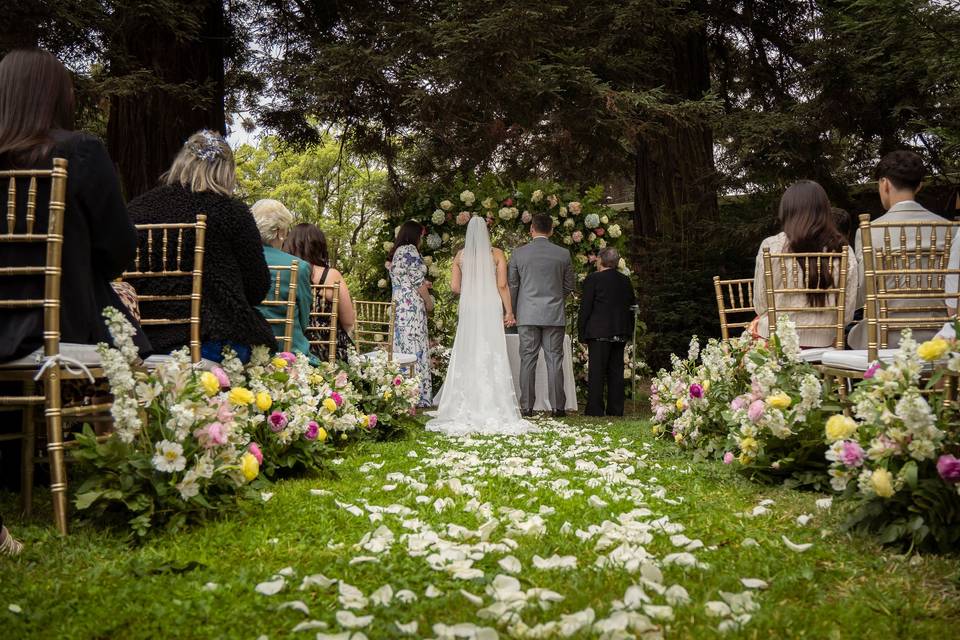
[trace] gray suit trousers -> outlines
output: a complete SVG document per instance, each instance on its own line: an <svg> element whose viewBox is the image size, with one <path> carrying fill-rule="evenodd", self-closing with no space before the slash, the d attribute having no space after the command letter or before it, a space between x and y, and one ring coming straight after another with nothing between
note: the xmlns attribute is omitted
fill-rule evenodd
<svg viewBox="0 0 960 640"><path fill-rule="evenodd" d="M547 371L550 407L555 411L564 409L566 405L562 364L565 326L546 326L518 325L520 365L520 406L522 410L532 411L536 403L536 372L539 353L542 347L544 353Z"/></svg>

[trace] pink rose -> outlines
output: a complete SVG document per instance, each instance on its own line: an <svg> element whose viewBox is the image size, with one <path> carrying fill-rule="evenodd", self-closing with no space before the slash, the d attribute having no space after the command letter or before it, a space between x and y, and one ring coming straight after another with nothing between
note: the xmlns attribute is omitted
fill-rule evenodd
<svg viewBox="0 0 960 640"><path fill-rule="evenodd" d="M568 211L574 215L577 215L581 213L582 206L580 202L576 201L568 203Z"/></svg>
<svg viewBox="0 0 960 640"><path fill-rule="evenodd" d="M528 224L532 222L532 214L528 211L524 211L521 217L521 219L524 224Z"/></svg>
<svg viewBox="0 0 960 640"><path fill-rule="evenodd" d="M854 441L843 441L842 450L840 458L844 465L848 467L858 467L862 465L866 455L860 444Z"/></svg>
<svg viewBox="0 0 960 640"><path fill-rule="evenodd" d="M750 405L748 409L748 418L755 423L759 421L763 415L765 406L763 400L755 400Z"/></svg>
<svg viewBox="0 0 960 640"><path fill-rule="evenodd" d="M253 442L248 445L248 451L258 460L258 464L262 465L263 461L263 455L261 450L258 444Z"/></svg>
<svg viewBox="0 0 960 640"><path fill-rule="evenodd" d="M577 243L582 242L583 238L584 237L582 232L578 230L573 232L572 237L573 241Z"/></svg>
<svg viewBox="0 0 960 640"><path fill-rule="evenodd" d="M276 355L281 358L287 362L292 365L296 362L296 357L293 353L289 352L281 352Z"/></svg>
<svg viewBox="0 0 960 640"><path fill-rule="evenodd" d="M512 207L514 203L513 199L511 198L507 198L504 202L503 204L507 207Z"/></svg>
<svg viewBox="0 0 960 640"><path fill-rule="evenodd" d="M880 361L873 364L864 372L863 377L865 379L872 379L881 366Z"/></svg>
<svg viewBox="0 0 960 640"><path fill-rule="evenodd" d="M597 237L601 237L605 234L605 230L602 228L595 228L595 233Z"/></svg>
<svg viewBox="0 0 960 640"><path fill-rule="evenodd" d="M939 474L944 481L951 483L956 483L960 482L960 459L950 454L944 454L939 457L936 465Z"/></svg>
<svg viewBox="0 0 960 640"><path fill-rule="evenodd" d="M373 429L371 428L375 428L378 422L378 418L376 414L370 414L368 417L368 428Z"/></svg>
<svg viewBox="0 0 960 640"><path fill-rule="evenodd" d="M457 216L456 220L457 224L461 225L465 225L469 223L471 217L471 213L467 211L461 211Z"/></svg>
<svg viewBox="0 0 960 640"><path fill-rule="evenodd" d="M393 383L394 386L399 386L402 384L403 380L402 376L399 375L394 378Z"/></svg>
<svg viewBox="0 0 960 640"><path fill-rule="evenodd" d="M337 392L332 392L330 397L335 403L339 408L343 402L343 397Z"/></svg>
<svg viewBox="0 0 960 640"><path fill-rule="evenodd" d="M274 411L268 418L271 430L274 432L280 432L287 424L287 416L282 411Z"/></svg>
<svg viewBox="0 0 960 640"><path fill-rule="evenodd" d="M723 459L723 463L728 465L732 463L734 461L735 457L733 453L728 451L724 454Z"/></svg>
<svg viewBox="0 0 960 640"><path fill-rule="evenodd" d="M311 441L315 440L317 438L319 431L319 427L318 423L314 421L310 421L304 436L305 439Z"/></svg>
<svg viewBox="0 0 960 640"><path fill-rule="evenodd" d="M211 372L216 378L221 388L226 388L230 387L230 382L229 378L226 373L222 368L218 367L212 367Z"/></svg>

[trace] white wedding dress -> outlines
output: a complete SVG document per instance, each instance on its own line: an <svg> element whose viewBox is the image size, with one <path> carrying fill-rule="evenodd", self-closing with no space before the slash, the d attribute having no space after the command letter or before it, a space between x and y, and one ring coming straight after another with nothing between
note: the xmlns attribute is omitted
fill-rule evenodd
<svg viewBox="0 0 960 640"><path fill-rule="evenodd" d="M482 217L475 217L469 222L461 263L462 276L458 327L445 381L436 399L438 409L425 427L429 430L455 436L474 434L496 434L515 435L536 429L533 424L521 418L507 353L503 322L503 309L496 282L496 270L486 223Z"/></svg>

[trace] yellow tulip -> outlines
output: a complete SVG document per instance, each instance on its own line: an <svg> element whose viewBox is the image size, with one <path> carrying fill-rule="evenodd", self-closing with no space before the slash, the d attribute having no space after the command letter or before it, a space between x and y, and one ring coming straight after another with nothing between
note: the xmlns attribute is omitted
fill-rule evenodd
<svg viewBox="0 0 960 640"><path fill-rule="evenodd" d="M228 399L230 403L236 406L252 404L255 400L254 393L244 387L239 387L231 390L228 395Z"/></svg>
<svg viewBox="0 0 960 640"><path fill-rule="evenodd" d="M323 404L324 408L328 410L331 413L335 412L337 408L336 402L331 398L328 397L323 400Z"/></svg>
<svg viewBox="0 0 960 640"><path fill-rule="evenodd" d="M837 414L830 417L827 421L825 431L828 441L833 442L846 439L853 435L857 430L857 423L849 417L842 414Z"/></svg>
<svg viewBox="0 0 960 640"><path fill-rule="evenodd" d="M678 398L675 404L677 410L683 411L684 407L684 402L682 398Z"/></svg>
<svg viewBox="0 0 960 640"><path fill-rule="evenodd" d="M894 495L895 491L893 484L893 477L890 471L882 468L878 468L872 472L870 479L871 486L877 495L884 498L888 498Z"/></svg>
<svg viewBox="0 0 960 640"><path fill-rule="evenodd" d="M258 392L255 397L257 408L261 411L267 411L272 405L272 399L269 393L265 392Z"/></svg>
<svg viewBox="0 0 960 640"><path fill-rule="evenodd" d="M792 401L789 395L781 392L767 398L767 405L776 409L786 409L791 405Z"/></svg>
<svg viewBox="0 0 960 640"><path fill-rule="evenodd" d="M328 435L327 431L322 427L320 427L318 431L317 439L318 441L323 442L327 439Z"/></svg>
<svg viewBox="0 0 960 640"><path fill-rule="evenodd" d="M200 375L200 383L206 395L211 396L216 395L220 390L220 385L216 376L207 370Z"/></svg>
<svg viewBox="0 0 960 640"><path fill-rule="evenodd" d="M251 481L259 475L259 464L255 456L251 453L247 452L242 456L241 463L241 470L246 480Z"/></svg>
<svg viewBox="0 0 960 640"><path fill-rule="evenodd" d="M921 344L917 350L918 355L923 359L927 361L934 361L943 357L949 350L949 343L942 338L934 338Z"/></svg>

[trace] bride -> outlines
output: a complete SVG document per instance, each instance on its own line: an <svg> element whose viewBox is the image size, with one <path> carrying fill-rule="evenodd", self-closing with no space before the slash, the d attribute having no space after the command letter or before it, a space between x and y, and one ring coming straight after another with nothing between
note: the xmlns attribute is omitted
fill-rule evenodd
<svg viewBox="0 0 960 640"><path fill-rule="evenodd" d="M492 248L484 217L473 217L468 225L464 249L458 253L453 263L451 289L460 294L458 327L445 381L438 397L438 409L426 429L454 436L472 434L520 434L535 428L530 422L521 419L507 353L504 326L515 324L507 281L507 262L503 250Z"/></svg>

